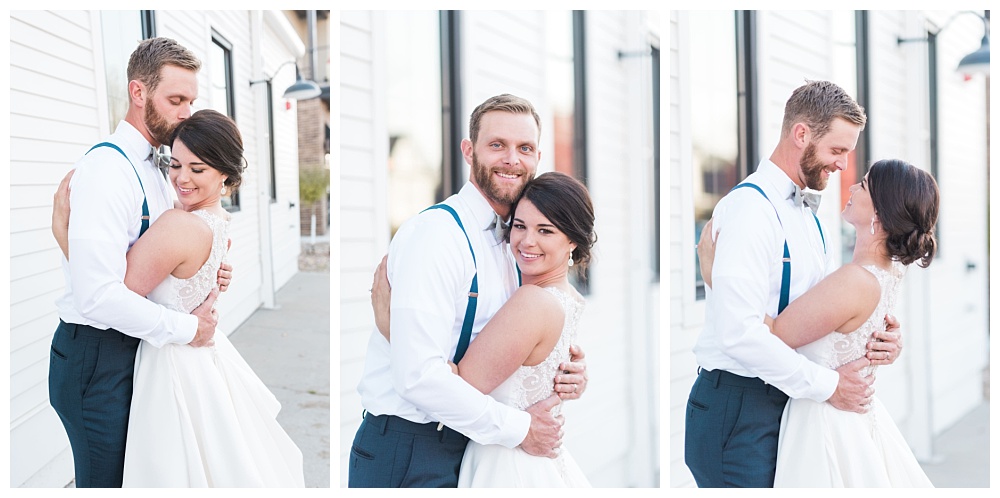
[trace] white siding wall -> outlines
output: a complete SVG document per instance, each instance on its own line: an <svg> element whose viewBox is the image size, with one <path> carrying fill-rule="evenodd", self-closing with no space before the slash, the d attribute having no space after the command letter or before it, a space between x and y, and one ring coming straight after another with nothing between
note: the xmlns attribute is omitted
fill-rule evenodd
<svg viewBox="0 0 1000 498"><path fill-rule="evenodd" d="M919 458L932 457L931 439L983 401L981 372L988 363L988 313L986 296L986 195L987 183L985 113L986 105L983 78L965 81L953 71L960 58L978 47L983 23L972 16L959 17L938 37L941 156L938 179L942 194L938 255L929 269L910 268L897 311L905 336L905 352L893 367L879 369L878 392ZM683 461L684 409L696 367L691 349L704 320L704 305L693 300L693 235L687 227L692 226L690 139L685 129L691 112L686 103L688 42L684 12L671 12L671 131L671 240L670 455L671 487L695 485ZM922 12L874 11L870 13L870 76L872 95L867 110L873 160L897 157L929 170L928 114L929 96L925 43L897 45L897 37L924 37L928 28ZM831 79L832 23L828 12L758 12L758 59L760 152L767 158L777 141L784 103L791 91L806 79ZM820 215L825 227L840 226L837 196L840 178L832 179ZM952 14L936 13L932 20L940 29ZM963 341L955 341L957 330L962 330ZM840 247L838 239L830 247Z"/></svg>
<svg viewBox="0 0 1000 498"><path fill-rule="evenodd" d="M65 432L48 402L47 379L49 345L58 320L54 302L64 289L58 249L50 234L51 196L61 178L88 147L107 134L107 103L100 30L100 11L59 12L25 11L11 13L11 150L11 304L11 486L65 486L73 477L71 454ZM158 35L175 38L201 58L207 70L212 28L232 43L237 122L242 133L248 167L245 173L240 212L234 213L231 234L233 250L229 258L234 267L234 284L219 300L220 330L230 333L261 304L261 237L256 214L261 207L255 194L265 168L258 167L256 141L263 138L256 129L254 96L247 83L254 78L251 72L250 14L246 11L206 12L157 11ZM297 200L296 119L291 116L276 116L275 125L279 150L287 151L285 160L279 159L279 196ZM274 266L280 269L277 285L287 282L298 256L298 215L275 221L294 245L275 246ZM195 108L207 108L208 84L204 70L199 78L201 100ZM290 51L274 55L284 61L293 57Z"/></svg>
<svg viewBox="0 0 1000 498"><path fill-rule="evenodd" d="M386 209L386 166L388 159L388 143L384 112L379 95L384 75L384 35L377 35L384 27L384 16L378 12L340 12L340 145L339 189L341 230L339 235L341 256L339 269L340 289L340 394L338 467L341 487L347 484L347 465L350 447L361 420L361 402L356 389L362 373L367 342L374 325L367 290L371 285L372 271L388 248L389 226Z"/></svg>
<svg viewBox="0 0 1000 498"><path fill-rule="evenodd" d="M587 12L587 22L590 189L595 204L599 241L591 274L592 290L581 326L580 342L586 352L591 381L584 399L566 405L566 444L596 486L656 486L659 470L659 427L657 353L659 283L651 283L652 237L651 79L649 57L621 62L616 52L648 50L650 39L644 17L636 13ZM372 322L368 293L372 270L388 244L388 223L385 213L386 134L378 105L383 72L377 61L384 46L379 13L341 12L341 55L341 164L365 165L341 170L341 370L340 484L346 486L349 449L360 420L361 405L356 392ZM527 98L536 106L544 122L551 122L551 109L545 97L544 13L465 11L461 18L463 116L491 95L508 92ZM551 171L552 130L543 126L541 171Z"/></svg>
<svg viewBox="0 0 1000 498"><path fill-rule="evenodd" d="M95 55L94 45L99 41L95 14L90 12L12 12L10 22L10 169L10 422L11 466L10 481L12 486L66 484L72 476L72 463L67 438L57 417L48 402L47 376L49 343L58 321L54 301L64 290L59 251L50 233L51 196L62 177L81 154L107 132L101 125L107 121L100 100L103 93L103 69Z"/></svg>

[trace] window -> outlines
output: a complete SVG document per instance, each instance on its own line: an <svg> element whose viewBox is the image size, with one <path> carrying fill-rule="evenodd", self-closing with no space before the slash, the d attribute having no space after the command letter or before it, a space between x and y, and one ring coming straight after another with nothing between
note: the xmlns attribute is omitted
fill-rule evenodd
<svg viewBox="0 0 1000 498"><path fill-rule="evenodd" d="M660 278L660 270L661 248L660 239L661 235L660 226L660 51L658 47L652 45L651 49L652 59L652 86L653 146L653 198L654 202L653 249L652 259L654 279L658 282Z"/></svg>
<svg viewBox="0 0 1000 498"><path fill-rule="evenodd" d="M219 34L213 30L212 35L212 43L209 49L207 64L204 70L209 80L209 89L207 103L210 108L227 115L235 120L235 98L233 78L232 44ZM222 199L222 205L227 211L235 212L240 210L239 192L228 192Z"/></svg>
<svg viewBox="0 0 1000 498"><path fill-rule="evenodd" d="M755 127L755 73L750 62L754 60L754 12L728 11L696 11L689 14L691 52L689 76L691 123L695 241L699 240L702 229L710 218L717 202L725 195L755 167L757 159L756 142L752 135ZM695 254L696 284L696 299L703 299L705 295L704 283Z"/></svg>
<svg viewBox="0 0 1000 498"><path fill-rule="evenodd" d="M867 108L868 81L867 56L867 11L831 11L833 26L833 73L832 80L856 99L861 106ZM849 153L847 166L840 176L839 205L841 209L850 197L850 186L860 181L866 173L870 162L868 157L871 126L866 126L860 135L855 150ZM856 233L853 227L842 219L840 224L841 240L841 261L850 261L853 255Z"/></svg>
<svg viewBox="0 0 1000 498"><path fill-rule="evenodd" d="M445 173L443 152L446 148L442 123L442 57L441 20L437 11L402 12L398 11L386 11L386 94L387 126L389 138L388 193L391 230L392 235L404 221L453 193L457 187L445 187Z"/></svg>
<svg viewBox="0 0 1000 498"><path fill-rule="evenodd" d="M266 80L266 101L265 106L268 130L269 150L269 159L270 163L269 167L270 177L270 203L276 203L276 165L274 135L274 111L273 88L271 80ZM329 142L329 138L327 138L327 145Z"/></svg>
<svg viewBox="0 0 1000 498"><path fill-rule="evenodd" d="M106 86L108 106L109 129L113 131L124 117L128 108L128 86L127 67L130 56L139 41L152 37L154 32L153 11L105 11L100 12Z"/></svg>

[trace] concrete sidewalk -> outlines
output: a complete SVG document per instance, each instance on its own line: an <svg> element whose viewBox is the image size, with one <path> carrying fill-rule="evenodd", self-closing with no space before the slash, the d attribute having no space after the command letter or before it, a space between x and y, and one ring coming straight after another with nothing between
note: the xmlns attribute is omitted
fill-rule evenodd
<svg viewBox="0 0 1000 498"><path fill-rule="evenodd" d="M230 335L230 339L248 363L281 403L282 408L277 419L303 452L306 487L330 487L330 456L331 452L330 411L330 273L300 272L277 292L275 309L259 309Z"/></svg>

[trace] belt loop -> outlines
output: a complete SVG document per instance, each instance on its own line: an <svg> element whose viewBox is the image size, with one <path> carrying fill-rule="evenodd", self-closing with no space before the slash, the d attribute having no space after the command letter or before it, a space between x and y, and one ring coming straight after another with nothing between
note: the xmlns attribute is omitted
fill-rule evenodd
<svg viewBox="0 0 1000 498"><path fill-rule="evenodd" d="M67 330L70 338L75 340L77 335L77 332L78 324L72 323L67 323Z"/></svg>
<svg viewBox="0 0 1000 498"><path fill-rule="evenodd" d="M721 378L722 374L721 370L720 370L713 371L714 374L712 379L713 387L717 389L719 385Z"/></svg>
<svg viewBox="0 0 1000 498"><path fill-rule="evenodd" d="M371 414L366 411L365 421L372 424L379 432L380 435L384 435L386 431L390 415L375 416L374 414L370 420L366 416Z"/></svg>

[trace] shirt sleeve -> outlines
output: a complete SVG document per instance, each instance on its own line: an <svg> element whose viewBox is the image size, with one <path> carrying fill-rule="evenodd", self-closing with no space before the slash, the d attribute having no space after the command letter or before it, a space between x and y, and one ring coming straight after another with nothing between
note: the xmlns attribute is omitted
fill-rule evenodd
<svg viewBox="0 0 1000 498"><path fill-rule="evenodd" d="M392 289L390 321L391 338L390 351L393 387L400 396L434 419L482 444L498 444L511 448L520 444L527 434L530 423L530 414L505 405L480 392L452 372L447 363L455 341L456 308L465 308L471 277L465 269L472 258L466 240L448 213L429 212L405 224L396 234L389 250L388 273Z"/></svg>
<svg viewBox="0 0 1000 498"><path fill-rule="evenodd" d="M129 229L138 223L139 211L135 209L135 190L138 180L129 167L129 173L106 162L123 160L114 150L104 151L99 149L90 153L91 157L79 164L71 182L71 211L69 233L70 258L68 262L74 305L81 316L110 327L124 334L147 341L157 347L170 343L186 344L195 337L198 321L196 316L171 310L152 302L128 289L124 283L126 268L126 254L130 247Z"/></svg>
<svg viewBox="0 0 1000 498"><path fill-rule="evenodd" d="M730 205L713 224L719 231L713 268L713 298L724 306L717 306L715 320L723 352L762 380L777 387L793 398L807 398L822 402L832 396L839 380L837 372L823 367L809 360L788 346L772 333L763 322L764 314L769 305L771 279L769 273L775 258L780 256L782 248L776 246L775 233L782 231L775 212L767 201L761 198L759 202L747 199L736 208Z"/></svg>

